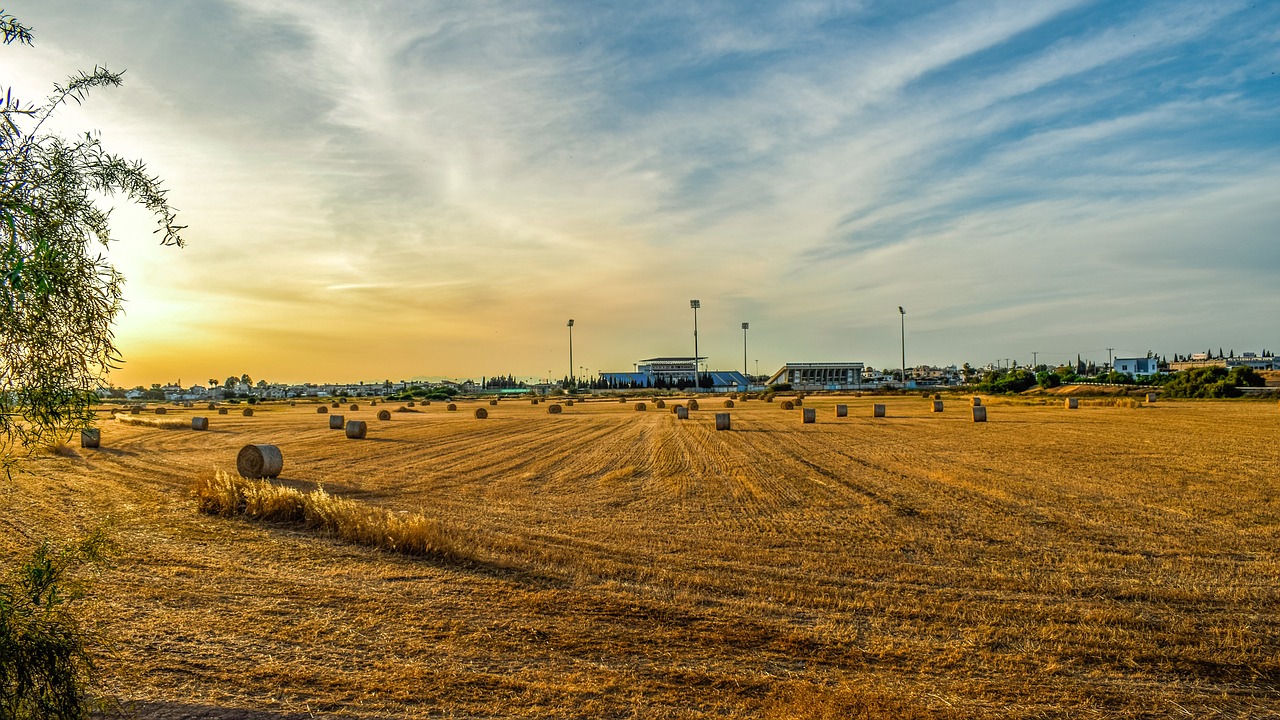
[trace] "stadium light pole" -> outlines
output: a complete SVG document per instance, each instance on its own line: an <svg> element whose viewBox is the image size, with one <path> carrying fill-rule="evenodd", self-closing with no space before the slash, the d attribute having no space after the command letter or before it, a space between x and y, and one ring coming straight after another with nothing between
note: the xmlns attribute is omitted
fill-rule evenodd
<svg viewBox="0 0 1280 720"><path fill-rule="evenodd" d="M694 299L690 301L690 306L693 310L694 320L694 330L695 352L694 359L695 363L694 382L694 391L696 392L699 386L699 378L700 372L698 352L698 336L697 311L700 307L700 300Z"/></svg>
<svg viewBox="0 0 1280 720"><path fill-rule="evenodd" d="M901 331L902 367L902 378L903 388L906 388L907 384L907 379L905 367L905 311L902 306L899 306L900 315Z"/></svg>
<svg viewBox="0 0 1280 720"><path fill-rule="evenodd" d="M574 367L573 362L572 335L572 329L574 326L574 319L569 319L567 323L569 338L569 383L571 387L574 383L573 371Z"/></svg>
<svg viewBox="0 0 1280 720"><path fill-rule="evenodd" d="M744 368L743 375L749 378L748 368L747 339L747 331L749 328L749 322L742 322L741 327L743 331L744 341Z"/></svg>

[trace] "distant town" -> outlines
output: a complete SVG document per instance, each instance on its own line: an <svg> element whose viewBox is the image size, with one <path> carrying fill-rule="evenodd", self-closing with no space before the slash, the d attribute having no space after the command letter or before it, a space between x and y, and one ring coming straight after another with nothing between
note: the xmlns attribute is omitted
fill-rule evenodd
<svg viewBox="0 0 1280 720"><path fill-rule="evenodd" d="M1220 350L1174 355L1172 359L1150 353L1143 357L1116 357L1100 364L1078 358L1075 362L1061 365L1019 366L1017 360L974 367L969 364L942 366L921 365L905 368L905 383L903 368L872 368L858 362L811 363L786 363L769 375L748 375L736 370L707 370L704 357L656 357L638 361L630 372L605 372L549 378L521 378L508 374L458 380L408 380L344 383L274 383L245 374L188 385L176 381L129 388L103 387L97 391L101 398L149 401L214 401L239 399L272 400L339 397L391 397L429 388L449 394L549 394L567 390L605 392L637 390L694 390L713 393L756 391L778 386L801 391L827 391L934 388L989 383L1019 373L1033 383L1052 386L1072 382L1119 384L1141 384L1172 373L1201 368L1245 368L1256 372L1280 370L1280 363L1271 351L1234 353Z"/></svg>

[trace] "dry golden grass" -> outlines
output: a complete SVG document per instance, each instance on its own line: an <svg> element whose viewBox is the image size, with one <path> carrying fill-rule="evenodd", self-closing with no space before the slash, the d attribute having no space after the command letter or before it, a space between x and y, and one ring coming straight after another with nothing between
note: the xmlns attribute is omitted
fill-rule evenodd
<svg viewBox="0 0 1280 720"><path fill-rule="evenodd" d="M98 581L94 610L118 645L110 676L141 717L212 716L214 707L331 718L462 717L1276 718L1280 702L1280 413L1273 402L1161 401L1145 408L989 403L990 422L974 425L965 406L932 414L932 401L910 396L853 398L808 396L819 422L809 425L765 402L733 408L733 432L715 432L711 412L683 420L606 401L579 402L556 417L531 404L503 403L484 422L433 407L374 426L363 442L337 442L313 408L266 405L252 419L228 416L210 433L168 433L146 425L105 424L100 450L82 449L75 457L41 456L0 495L0 553L11 557L41 535L63 536L114 515L123 559ZM341 536L317 523L226 518L198 512L190 483L232 463L245 443L273 443L286 454L283 477L259 486L265 515L319 489L351 517L415 517L439 525L467 560L413 557L374 549L382 529ZM888 418L872 419L871 402L888 404ZM833 418L835 403L849 404L849 418Z"/></svg>
<svg viewBox="0 0 1280 720"><path fill-rule="evenodd" d="M191 429L191 423L190 419L175 418L154 418L119 415L114 417L116 422L127 425L138 425L161 429Z"/></svg>
<svg viewBox="0 0 1280 720"><path fill-rule="evenodd" d="M226 517L242 516L251 519L297 527L356 544L408 555L441 558L457 562L469 560L469 556L438 520L427 518L419 513L393 512L345 498L334 497L321 488L305 492L263 480L249 479L221 471L197 479L193 489L198 509L204 513Z"/></svg>

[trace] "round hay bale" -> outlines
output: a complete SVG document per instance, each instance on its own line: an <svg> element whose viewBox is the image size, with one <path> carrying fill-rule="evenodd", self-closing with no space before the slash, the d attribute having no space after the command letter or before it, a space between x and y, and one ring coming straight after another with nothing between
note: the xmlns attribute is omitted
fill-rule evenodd
<svg viewBox="0 0 1280 720"><path fill-rule="evenodd" d="M385 409L378 412L377 418L381 421L387 421L391 420L391 413Z"/></svg>
<svg viewBox="0 0 1280 720"><path fill-rule="evenodd" d="M565 405L571 407L575 404L573 399L569 399L565 401Z"/></svg>
<svg viewBox="0 0 1280 720"><path fill-rule="evenodd" d="M207 407L208 410L213 410L217 409L217 407L216 403L209 403Z"/></svg>
<svg viewBox="0 0 1280 720"><path fill-rule="evenodd" d="M374 400L370 402L370 404L372 407L376 407L378 405L378 401L376 400Z"/></svg>
<svg viewBox="0 0 1280 720"><path fill-rule="evenodd" d="M847 404L837 404L835 407L835 417L848 417L848 408Z"/></svg>
<svg viewBox="0 0 1280 720"><path fill-rule="evenodd" d="M873 418L882 418L886 417L886 406L883 404L873 404Z"/></svg>
<svg viewBox="0 0 1280 720"><path fill-rule="evenodd" d="M770 394L766 394L764 398L766 402L770 403L774 402L774 395Z"/></svg>
<svg viewBox="0 0 1280 720"><path fill-rule="evenodd" d="M432 404L430 400L425 400L421 402L421 405L425 406L429 406ZM412 403L409 404L412 405Z"/></svg>
<svg viewBox="0 0 1280 720"><path fill-rule="evenodd" d="M290 401L289 405L292 407L296 406L298 402L294 401Z"/></svg>
<svg viewBox="0 0 1280 720"><path fill-rule="evenodd" d="M492 406L497 406L499 402L495 399L490 399L489 401L489 405Z"/></svg>
<svg viewBox="0 0 1280 720"><path fill-rule="evenodd" d="M477 419L486 419L488 416L488 411L484 408L476 408L474 412L474 417Z"/></svg>
<svg viewBox="0 0 1280 720"><path fill-rule="evenodd" d="M1146 393L1146 403L1155 403L1157 399L1157 393Z"/></svg>
<svg viewBox="0 0 1280 720"><path fill-rule="evenodd" d="M343 415L334 414L329 416L329 428L332 429L339 430L344 428L346 422Z"/></svg>
<svg viewBox="0 0 1280 720"><path fill-rule="evenodd" d="M242 413L243 416L248 417L252 417L254 414L254 408L245 408Z"/></svg>
<svg viewBox="0 0 1280 720"><path fill-rule="evenodd" d="M684 420L689 418L688 412L689 413L687 406L677 405L674 409L677 420Z"/></svg>
<svg viewBox="0 0 1280 720"><path fill-rule="evenodd" d="M367 422L354 420L348 421L345 425L345 436L349 439L365 439L367 432Z"/></svg>
<svg viewBox="0 0 1280 720"><path fill-rule="evenodd" d="M983 406L972 406L973 420L975 423L980 422L987 423L987 408Z"/></svg>
<svg viewBox="0 0 1280 720"><path fill-rule="evenodd" d="M715 413L715 427L717 431L727 431L731 429L730 413Z"/></svg>
<svg viewBox="0 0 1280 720"><path fill-rule="evenodd" d="M532 406L533 405L537 405L539 401L538 400L537 398L531 398L530 402Z"/></svg>
<svg viewBox="0 0 1280 720"><path fill-rule="evenodd" d="M350 411L357 411L360 409L359 408L358 404L352 404L348 407Z"/></svg>
<svg viewBox="0 0 1280 720"><path fill-rule="evenodd" d="M326 406L322 405L317 407L316 412L319 414L327 414L329 410Z"/></svg>
<svg viewBox="0 0 1280 720"><path fill-rule="evenodd" d="M339 407L339 403L335 401L331 403L331 407L335 409L337 409Z"/></svg>
<svg viewBox="0 0 1280 720"><path fill-rule="evenodd" d="M793 401L783 401L781 404L781 409L786 410L792 410L795 406Z"/></svg>
<svg viewBox="0 0 1280 720"><path fill-rule="evenodd" d="M931 398L930 397L930 393L926 391L927 392L922 392L921 397L927 399Z"/></svg>
<svg viewBox="0 0 1280 720"><path fill-rule="evenodd" d="M209 422L207 417L193 417L191 423L192 430L199 431L208 431Z"/></svg>
<svg viewBox="0 0 1280 720"><path fill-rule="evenodd" d="M1064 406L1067 409L1078 409L1079 405L1078 398L1072 397L1065 399Z"/></svg>
<svg viewBox="0 0 1280 720"><path fill-rule="evenodd" d="M135 407L130 408L129 412L131 413L129 414L135 415L140 414L141 410L140 408L135 406Z"/></svg>
<svg viewBox="0 0 1280 720"><path fill-rule="evenodd" d="M801 407L803 404L803 397L796 397L792 402L795 407Z"/></svg>
<svg viewBox="0 0 1280 720"><path fill-rule="evenodd" d="M932 403L932 413L940 413L944 412L944 405L943 401L939 400L934 400Z"/></svg>
<svg viewBox="0 0 1280 720"><path fill-rule="evenodd" d="M657 399L655 402L655 407L660 408L665 408L666 406L665 401L661 399Z"/></svg>
<svg viewBox="0 0 1280 720"><path fill-rule="evenodd" d="M163 407L159 407L154 410L155 414L159 415L163 415L167 413L167 409Z"/></svg>
<svg viewBox="0 0 1280 720"><path fill-rule="evenodd" d="M635 411L643 412L647 410L647 405L643 402L637 402L634 407Z"/></svg>
<svg viewBox="0 0 1280 720"><path fill-rule="evenodd" d="M411 400L407 402L407 407L415 407L415 402Z"/></svg>
<svg viewBox="0 0 1280 720"><path fill-rule="evenodd" d="M723 402L723 407L728 408L733 408L735 405L734 400L728 399Z"/></svg>
<svg viewBox="0 0 1280 720"><path fill-rule="evenodd" d="M273 478L278 477L283 467L283 455L277 446L265 444L251 444L243 447L238 453L236 462L238 474L244 477L254 479Z"/></svg>
<svg viewBox="0 0 1280 720"><path fill-rule="evenodd" d="M935 393L932 397L933 400L942 400L942 398L941 394Z"/></svg>
<svg viewBox="0 0 1280 720"><path fill-rule="evenodd" d="M452 412L457 410L457 405L453 403L449 403L446 407L446 411Z"/></svg>
<svg viewBox="0 0 1280 720"><path fill-rule="evenodd" d="M227 415L228 413L229 412L227 408L218 408L218 414L223 415Z"/></svg>
<svg viewBox="0 0 1280 720"><path fill-rule="evenodd" d="M697 399L691 399L686 406L689 411L695 411L699 409L699 405Z"/></svg>
<svg viewBox="0 0 1280 720"><path fill-rule="evenodd" d="M562 414L562 409L561 405L557 404L552 404L548 406L548 414Z"/></svg>
<svg viewBox="0 0 1280 720"><path fill-rule="evenodd" d="M96 448L100 447L100 430L95 428L90 429L82 429L80 435L80 446L83 448Z"/></svg>
<svg viewBox="0 0 1280 720"><path fill-rule="evenodd" d="M810 408L802 408L802 424L811 424L816 423L816 409Z"/></svg>
<svg viewBox="0 0 1280 720"><path fill-rule="evenodd" d="M978 407L982 406L982 399L979 397L971 397L971 407Z"/></svg>
<svg viewBox="0 0 1280 720"><path fill-rule="evenodd" d="M625 397L620 397L618 402L621 404L626 404L627 400Z"/></svg>

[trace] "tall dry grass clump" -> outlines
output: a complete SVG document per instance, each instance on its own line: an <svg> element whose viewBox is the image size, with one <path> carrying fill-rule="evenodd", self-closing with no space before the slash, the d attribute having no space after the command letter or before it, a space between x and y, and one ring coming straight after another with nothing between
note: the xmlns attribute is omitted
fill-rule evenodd
<svg viewBox="0 0 1280 720"><path fill-rule="evenodd" d="M163 429L189 429L190 425L188 420L176 418L154 419L150 418L116 415L115 421L123 424L145 426Z"/></svg>
<svg viewBox="0 0 1280 720"><path fill-rule="evenodd" d="M430 557L459 561L474 559L472 553L465 549L454 531L419 513L393 512L356 501L331 495L322 488L306 492L265 481L242 478L219 470L215 475L198 479L194 490L199 511L206 514L228 517L241 516L253 520L293 526L347 542L406 555Z"/></svg>

